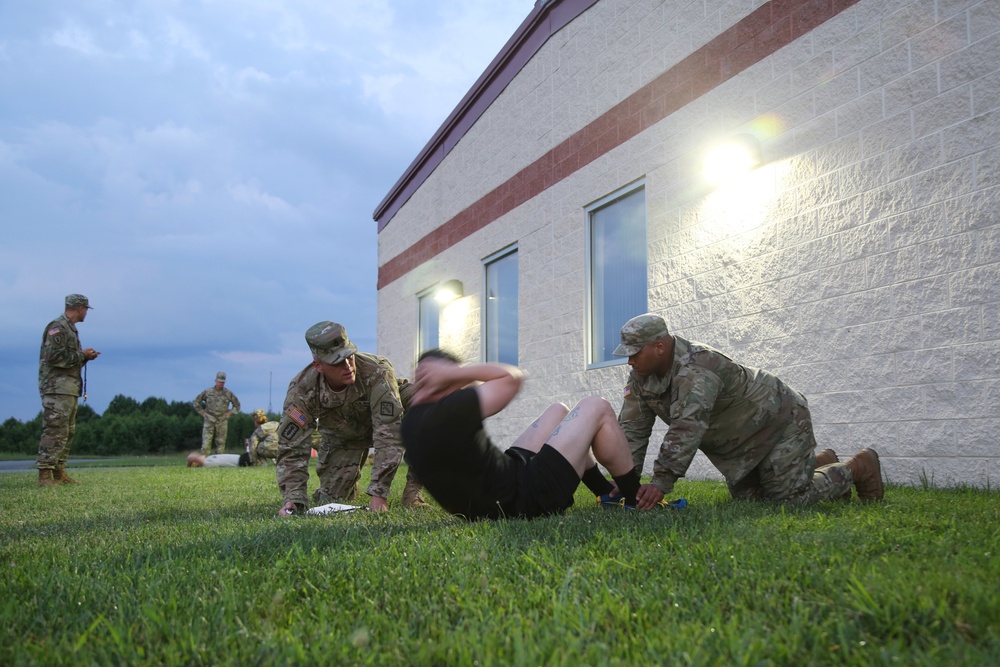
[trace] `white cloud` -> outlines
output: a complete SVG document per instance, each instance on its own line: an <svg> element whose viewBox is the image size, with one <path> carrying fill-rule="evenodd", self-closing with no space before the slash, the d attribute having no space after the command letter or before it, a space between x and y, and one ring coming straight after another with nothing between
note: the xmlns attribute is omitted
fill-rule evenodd
<svg viewBox="0 0 1000 667"><path fill-rule="evenodd" d="M529 10L534 1L295 0L129 3L118 0L76 0L53 11L46 2L9 3L0 10L0 176L4 239L0 247L0 358L5 372L0 388L0 417L32 418L37 412L37 338L68 292L87 293L96 308L81 329L81 339L104 353L90 370L90 403L100 412L115 394L188 400L207 385L220 363L229 367L233 388L247 406L267 403L270 373L279 408L289 379L310 360L302 335L315 321L341 320L365 349L375 352L377 250L372 210Z"/></svg>
<svg viewBox="0 0 1000 667"><path fill-rule="evenodd" d="M272 213L287 215L294 213L294 208L287 202L280 198L263 191L259 183L255 181L232 184L229 189L234 201L262 206Z"/></svg>
<svg viewBox="0 0 1000 667"><path fill-rule="evenodd" d="M196 30L189 27L181 21L171 16L167 16L163 18L164 23L163 30L166 43L176 51L189 55L199 60L210 61L211 57L209 52L202 44Z"/></svg>
<svg viewBox="0 0 1000 667"><path fill-rule="evenodd" d="M52 43L59 47L74 51L89 57L100 57L106 55L104 51L96 46L92 33L78 25L68 25L52 33L51 39Z"/></svg>

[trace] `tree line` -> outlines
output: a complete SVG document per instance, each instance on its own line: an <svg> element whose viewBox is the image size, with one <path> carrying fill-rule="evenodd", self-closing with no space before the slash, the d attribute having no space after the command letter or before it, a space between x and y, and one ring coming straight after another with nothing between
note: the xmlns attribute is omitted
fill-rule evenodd
<svg viewBox="0 0 1000 667"><path fill-rule="evenodd" d="M77 414L75 435L71 447L71 456L90 455L124 455L161 454L200 450L203 418L196 413L192 403L177 401L167 402L164 398L150 397L141 402L123 395L115 395L102 415L85 403L80 405ZM37 454L42 427L42 411L33 419L24 423L12 417L0 424L0 452L18 454ZM243 452L245 440L252 434L254 427L251 413L233 414L229 421L226 450Z"/></svg>

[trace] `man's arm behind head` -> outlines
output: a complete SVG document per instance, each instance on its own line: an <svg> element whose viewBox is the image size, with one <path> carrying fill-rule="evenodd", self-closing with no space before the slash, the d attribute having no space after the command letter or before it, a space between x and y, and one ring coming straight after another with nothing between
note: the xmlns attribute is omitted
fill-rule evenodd
<svg viewBox="0 0 1000 667"><path fill-rule="evenodd" d="M415 373L415 380L418 385L418 393L413 400L414 404L425 402L434 402L474 382L483 383L475 388L480 402L481 416L485 418L493 415L504 409L517 394L525 376L517 367L496 363L461 365L448 358L426 356L421 358Z"/></svg>

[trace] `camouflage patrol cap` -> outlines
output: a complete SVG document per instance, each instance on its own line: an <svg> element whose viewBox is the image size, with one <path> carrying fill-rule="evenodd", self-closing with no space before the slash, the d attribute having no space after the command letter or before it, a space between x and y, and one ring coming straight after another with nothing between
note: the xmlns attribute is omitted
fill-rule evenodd
<svg viewBox="0 0 1000 667"><path fill-rule="evenodd" d="M92 309L89 305L89 301L86 296L79 294L71 294L66 296L65 301L65 308L72 308L85 307L88 309Z"/></svg>
<svg viewBox="0 0 1000 667"><path fill-rule="evenodd" d="M306 341L315 359L330 365L337 365L357 352L357 347L349 339L345 328L340 324L329 321L325 321L313 325L305 334Z"/></svg>
<svg viewBox="0 0 1000 667"><path fill-rule="evenodd" d="M225 372L224 372L219 371L216 375L216 381L222 382L225 383L227 377Z"/></svg>
<svg viewBox="0 0 1000 667"><path fill-rule="evenodd" d="M650 313L646 313L635 317L626 322L621 329L621 343L613 352L613 356L631 356L638 353L645 346L669 335L666 324L660 316Z"/></svg>

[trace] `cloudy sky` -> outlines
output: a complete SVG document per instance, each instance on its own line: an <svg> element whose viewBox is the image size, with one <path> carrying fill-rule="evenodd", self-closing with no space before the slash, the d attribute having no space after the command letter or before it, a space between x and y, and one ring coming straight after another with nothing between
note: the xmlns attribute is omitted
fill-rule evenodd
<svg viewBox="0 0 1000 667"><path fill-rule="evenodd" d="M535 0L135 0L10 0L0 5L0 418L32 419L41 409L37 386L38 349L44 324L61 313L66 293L86 294L95 308L79 327L82 343L103 353L88 369L88 404L101 413L114 395L190 400L224 370L245 411L270 405L279 411L289 379L311 360L302 335L316 321L331 319L343 323L362 350L376 351L376 227L371 213L533 7Z"/></svg>

